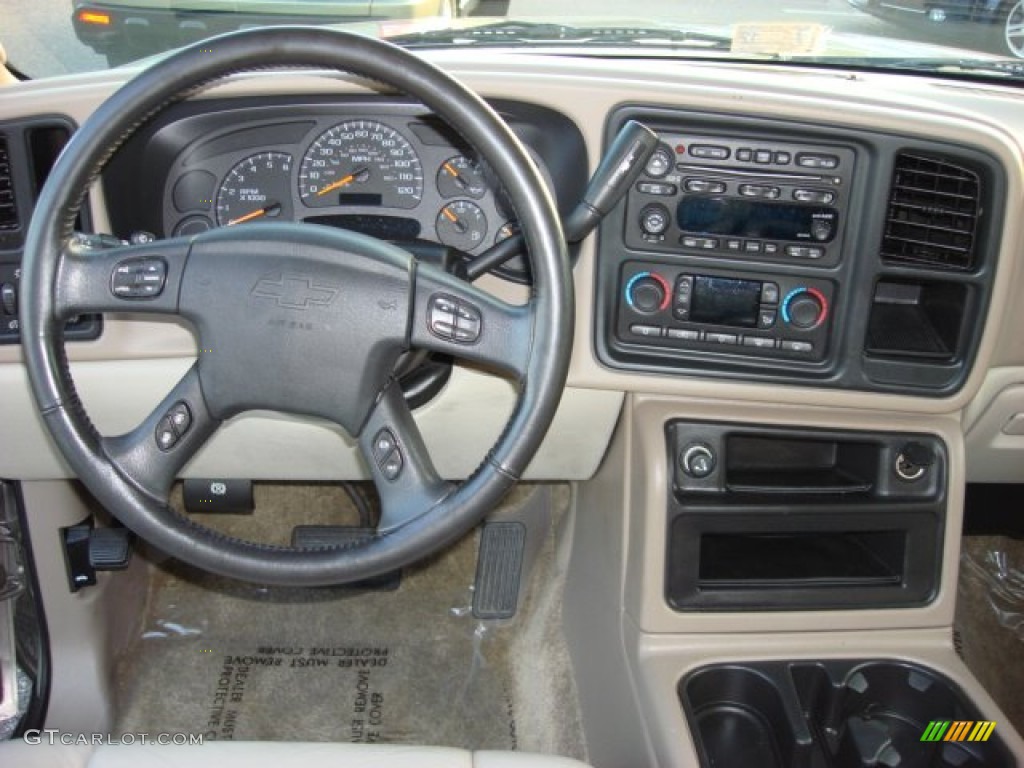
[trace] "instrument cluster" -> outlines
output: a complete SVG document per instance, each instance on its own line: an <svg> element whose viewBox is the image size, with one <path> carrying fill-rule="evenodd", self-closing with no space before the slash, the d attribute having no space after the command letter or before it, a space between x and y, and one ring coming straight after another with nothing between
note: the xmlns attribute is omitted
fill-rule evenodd
<svg viewBox="0 0 1024 768"><path fill-rule="evenodd" d="M496 177L458 137L433 117L396 110L381 114L313 114L226 126L187 145L174 160L164 192L163 227L166 236L194 235L215 227L240 226L257 221L301 221L353 229L375 237L397 241L428 240L476 255L516 232L515 215Z"/></svg>

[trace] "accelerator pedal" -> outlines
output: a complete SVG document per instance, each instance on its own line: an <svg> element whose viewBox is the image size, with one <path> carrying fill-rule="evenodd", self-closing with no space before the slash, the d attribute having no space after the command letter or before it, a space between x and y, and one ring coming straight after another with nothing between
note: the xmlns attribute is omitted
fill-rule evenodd
<svg viewBox="0 0 1024 768"><path fill-rule="evenodd" d="M522 523L513 521L487 522L483 527L480 540L472 608L474 617L478 619L508 619L513 617L517 610L527 535L527 526Z"/></svg>

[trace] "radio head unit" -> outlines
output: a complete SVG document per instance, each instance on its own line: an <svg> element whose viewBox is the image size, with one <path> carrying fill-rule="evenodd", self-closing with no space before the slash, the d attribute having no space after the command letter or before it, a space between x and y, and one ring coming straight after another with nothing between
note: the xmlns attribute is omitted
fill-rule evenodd
<svg viewBox="0 0 1024 768"><path fill-rule="evenodd" d="M625 231L626 245L633 250L677 253L828 267L838 265L855 158L853 150L842 146L812 145L684 133L661 133L661 143L628 197Z"/></svg>

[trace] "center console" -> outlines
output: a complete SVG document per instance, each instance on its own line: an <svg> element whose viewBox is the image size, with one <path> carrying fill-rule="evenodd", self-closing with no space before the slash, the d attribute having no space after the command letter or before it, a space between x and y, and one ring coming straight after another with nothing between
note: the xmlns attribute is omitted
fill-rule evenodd
<svg viewBox="0 0 1024 768"><path fill-rule="evenodd" d="M655 131L661 141L617 215L609 216L602 226L598 258L596 348L601 362L613 368L676 375L688 374L942 396L961 387L975 356L991 286L999 218L998 200L1005 183L999 164L980 152L896 136L645 107L625 107L613 114L607 132L613 136L624 121L635 118Z"/></svg>

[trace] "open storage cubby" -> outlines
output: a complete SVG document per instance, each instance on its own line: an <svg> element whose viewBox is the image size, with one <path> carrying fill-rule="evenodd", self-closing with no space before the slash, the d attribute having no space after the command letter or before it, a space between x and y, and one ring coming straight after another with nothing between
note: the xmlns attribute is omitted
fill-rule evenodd
<svg viewBox="0 0 1024 768"><path fill-rule="evenodd" d="M696 670L682 680L677 690L704 768L872 768L1008 768L1016 763L997 732L986 725L983 713L950 681L933 670L903 661L877 660L807 660L714 665ZM934 741L922 739L926 733L943 735ZM944 732L935 722L949 723Z"/></svg>
<svg viewBox="0 0 1024 768"><path fill-rule="evenodd" d="M870 311L866 352L873 356L943 361L951 361L959 355L959 343L967 305L968 288L965 284L934 281L883 280L878 282Z"/></svg>
<svg viewBox="0 0 1024 768"><path fill-rule="evenodd" d="M937 592L945 514L946 456L944 444L934 436L803 430L676 421L667 426L669 461L675 469L669 500L666 599L678 611L830 609L926 605Z"/></svg>

